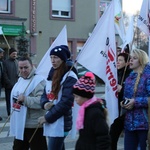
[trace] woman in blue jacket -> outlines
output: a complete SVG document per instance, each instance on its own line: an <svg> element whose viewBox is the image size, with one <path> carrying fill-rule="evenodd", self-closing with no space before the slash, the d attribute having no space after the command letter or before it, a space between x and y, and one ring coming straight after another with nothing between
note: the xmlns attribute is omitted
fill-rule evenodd
<svg viewBox="0 0 150 150"><path fill-rule="evenodd" d="M124 124L125 132L124 145L125 145L124 149L127 150L137 150L138 144L140 148L140 150L146 150L146 144L148 129L148 99L150 96L150 67L149 62L148 64L149 59L147 55L143 50L135 49L136 50L132 50L131 54L130 63L130 68L133 70L128 77L125 82L124 95L124 99L125 99L127 103L125 105L122 101L121 106L127 110L125 118L125 126Z"/></svg>
<svg viewBox="0 0 150 150"><path fill-rule="evenodd" d="M71 69L70 62L68 65L67 61L70 57L70 52L67 46L63 45L61 45L55 47L51 50L50 55L52 66L52 67L48 76L48 81L43 94L41 98L41 104L42 108L47 110L47 112L44 116L39 118L39 123L41 124L45 123L44 126L44 135L49 137L48 138L48 150L64 150L64 140L70 130L71 130L72 126L72 108L74 99L72 91L73 86L77 80L77 77L75 68Z"/></svg>

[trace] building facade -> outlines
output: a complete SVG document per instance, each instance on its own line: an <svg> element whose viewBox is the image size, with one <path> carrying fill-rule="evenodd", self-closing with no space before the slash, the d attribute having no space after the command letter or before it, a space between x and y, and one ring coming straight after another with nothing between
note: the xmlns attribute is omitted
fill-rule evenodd
<svg viewBox="0 0 150 150"><path fill-rule="evenodd" d="M111 0L0 0L0 25L4 34L2 36L0 33L0 47L5 50L5 55L8 56L8 47L15 47L17 50L17 44L16 39L18 39L23 32L24 36L29 40L29 46L28 50L32 57L35 64L38 64L52 43L58 35L64 26L66 25L67 29L68 44L71 51L73 61L77 57L78 53L81 49L85 42L92 32L98 20L101 16L108 6ZM120 43L118 34L116 38L117 43Z"/></svg>
<svg viewBox="0 0 150 150"><path fill-rule="evenodd" d="M8 52L8 47L15 47L17 50L17 44L16 40L20 35L20 34L25 26L25 36L29 41L29 52L31 53L36 64L38 64L52 43L58 35L64 26L65 24L67 28L68 44L72 54L72 58L75 59L78 53L84 44L90 34L93 30L99 18L99 12L98 14L99 6L99 1L97 0L56 0L0 0L0 26L2 26L2 30L5 36L0 35L0 46L5 50L6 56ZM6 41L7 38L9 46Z"/></svg>

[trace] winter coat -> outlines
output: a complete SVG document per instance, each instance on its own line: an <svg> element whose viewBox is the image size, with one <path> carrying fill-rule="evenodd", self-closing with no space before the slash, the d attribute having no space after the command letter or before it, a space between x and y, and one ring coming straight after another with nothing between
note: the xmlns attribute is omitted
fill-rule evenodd
<svg viewBox="0 0 150 150"><path fill-rule="evenodd" d="M24 105L27 107L27 111L26 118L25 128L36 128L38 123L37 120L40 117L45 114L45 110L41 109L40 103L40 99L42 94L43 93L46 82L45 83L44 77L42 81L41 79L41 81L29 95L30 96L26 96L24 101ZM30 79L33 80L31 79L34 75L35 77L35 68L33 68L33 69L27 78L28 79Z"/></svg>
<svg viewBox="0 0 150 150"><path fill-rule="evenodd" d="M124 92L124 97L129 98L129 99L134 98L135 102L134 101L134 106L131 110L127 110L126 112L125 121L125 129L130 130L128 131L139 130L148 130L148 97L150 97L150 65L148 64L147 64L144 69L139 81L138 87L136 93L134 93L134 87L136 80L138 74L136 72L132 71L127 79L126 78Z"/></svg>
<svg viewBox="0 0 150 150"><path fill-rule="evenodd" d="M3 64L4 64L4 87L7 89L12 89L14 85L18 80L18 72L19 74L18 67L18 61L15 59L10 58L6 60L5 60Z"/></svg>
<svg viewBox="0 0 150 150"><path fill-rule="evenodd" d="M72 70L66 78L64 76L65 76L69 73L67 72L62 78L61 84L61 88L58 95L58 99L56 100L54 100L54 105L50 110L49 109L45 115L45 118L48 123L52 125L51 126L53 129L53 133L50 133L49 137L50 136L52 135L56 137L57 135L62 136L62 134L57 132L59 131L57 130L63 130L63 135L64 137L64 132L67 132L71 130L72 128L72 108L74 100L74 97L72 91L73 86L76 82L77 81L77 77L75 73ZM41 97L41 105L44 110L44 104L48 102L50 102L49 101L47 97L46 87L43 94ZM74 74L72 75L70 77L70 74Z"/></svg>
<svg viewBox="0 0 150 150"><path fill-rule="evenodd" d="M79 137L76 144L75 149L76 150L109 150L110 146L110 141L109 130L108 125L107 125L105 116L103 111L104 111L101 104L99 102L95 102L97 103L92 104L85 109L84 124L84 128L79 130Z"/></svg>

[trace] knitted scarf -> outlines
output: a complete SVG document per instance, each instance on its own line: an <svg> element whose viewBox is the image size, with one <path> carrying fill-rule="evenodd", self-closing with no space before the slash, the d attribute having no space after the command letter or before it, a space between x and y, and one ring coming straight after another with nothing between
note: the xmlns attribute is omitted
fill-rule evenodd
<svg viewBox="0 0 150 150"><path fill-rule="evenodd" d="M84 128L83 121L84 123L85 110L88 106L96 102L97 100L97 99L95 96L90 99L86 101L80 106L79 110L76 124L77 130L83 129Z"/></svg>

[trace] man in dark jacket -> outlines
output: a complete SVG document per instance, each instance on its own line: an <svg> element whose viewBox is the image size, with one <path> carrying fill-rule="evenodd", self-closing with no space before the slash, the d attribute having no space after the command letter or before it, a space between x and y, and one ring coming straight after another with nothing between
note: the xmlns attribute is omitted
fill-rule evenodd
<svg viewBox="0 0 150 150"><path fill-rule="evenodd" d="M15 83L17 82L18 78L18 62L16 58L17 58L17 52L14 48L10 48L12 49L9 49L9 57L8 59L4 61L4 75L5 89L6 105L8 117L10 114L10 97L11 91Z"/></svg>
<svg viewBox="0 0 150 150"><path fill-rule="evenodd" d="M2 86L3 74L3 65L2 61L4 50L0 48L0 98L1 96L1 90ZM2 118L0 115L0 120L1 122Z"/></svg>

